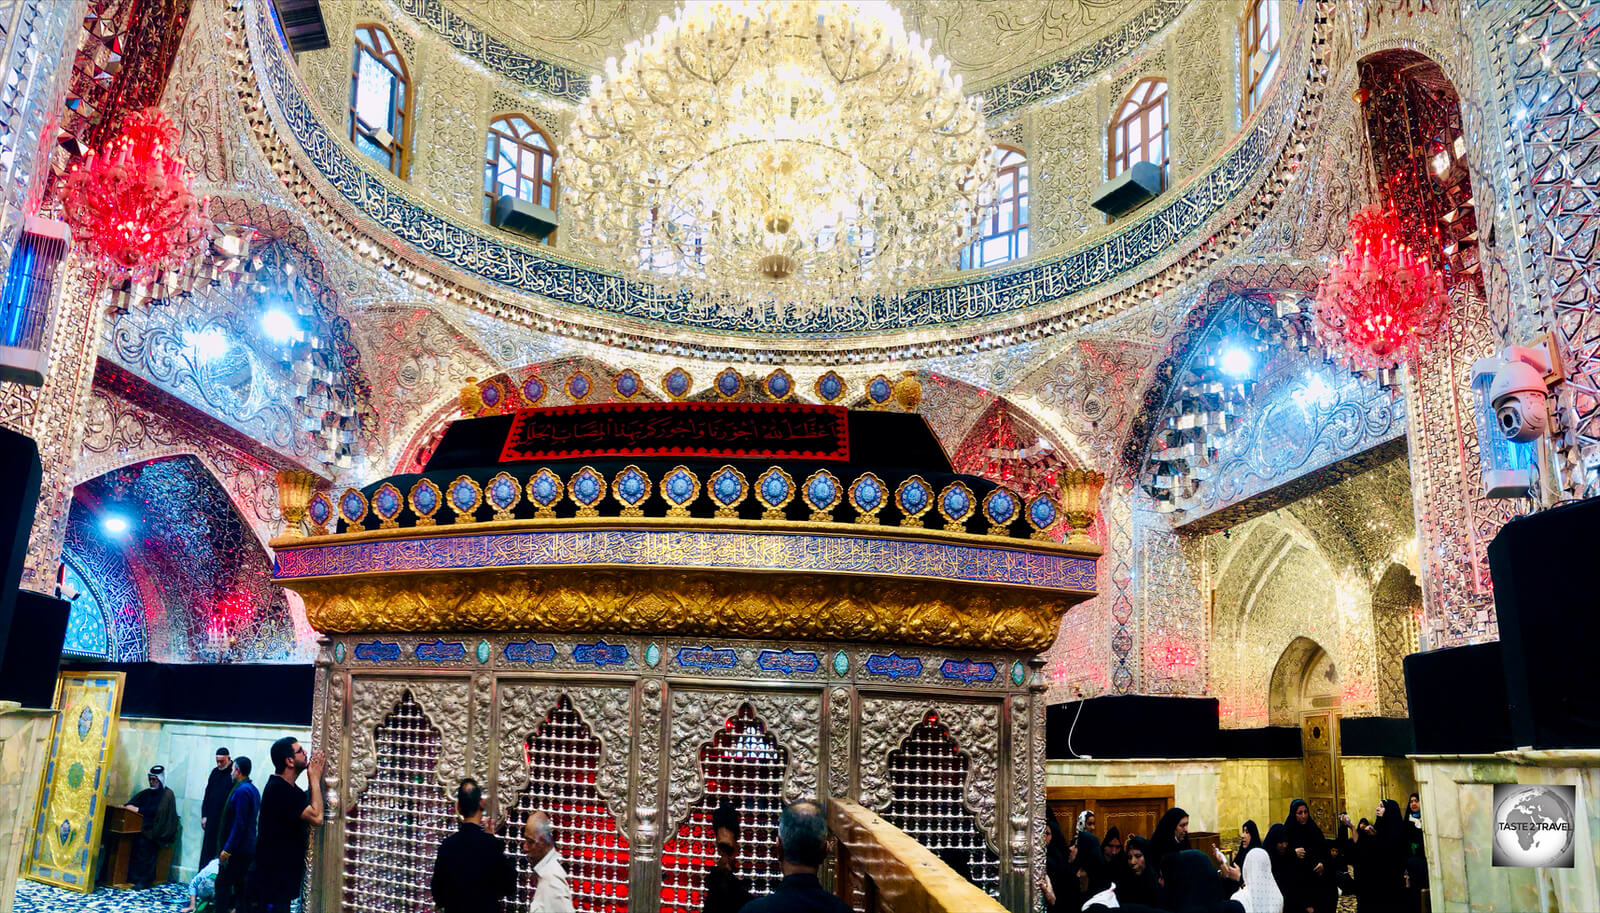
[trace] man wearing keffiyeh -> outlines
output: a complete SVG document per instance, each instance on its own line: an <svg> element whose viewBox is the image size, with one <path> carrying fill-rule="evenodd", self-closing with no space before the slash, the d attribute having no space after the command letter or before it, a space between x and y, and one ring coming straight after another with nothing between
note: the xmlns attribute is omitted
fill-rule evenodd
<svg viewBox="0 0 1600 913"><path fill-rule="evenodd" d="M157 857L161 848L171 845L178 837L179 823L176 811L175 793L165 785L165 770L163 765L155 765L147 772L148 788L136 793L124 807L141 815L142 819L141 831L129 865L129 877L140 890L148 888L155 882ZM164 884L167 873L160 873Z"/></svg>

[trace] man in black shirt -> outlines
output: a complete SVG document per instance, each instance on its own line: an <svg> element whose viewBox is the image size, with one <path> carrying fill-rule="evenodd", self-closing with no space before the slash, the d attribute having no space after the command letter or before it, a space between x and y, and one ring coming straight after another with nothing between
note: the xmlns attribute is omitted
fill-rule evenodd
<svg viewBox="0 0 1600 913"><path fill-rule="evenodd" d="M458 810L462 820L458 831L444 839L439 847L431 881L431 891L438 913L499 913L501 899L514 893L516 888L516 871L511 861L506 857L502 841L484 829L482 790L475 780L469 778L461 781L457 796Z"/></svg>
<svg viewBox="0 0 1600 913"><path fill-rule="evenodd" d="M814 801L802 800L789 805L781 812L778 828L778 857L784 877L773 893L754 900L744 907L743 913L851 913L851 907L838 897L822 888L817 872L825 860L827 826L821 806Z"/></svg>
<svg viewBox="0 0 1600 913"><path fill-rule="evenodd" d="M321 782L325 762L320 751L308 759L304 748L292 737L285 737L272 744L271 757L276 773L269 778L262 793L255 859L250 870L247 893L249 909L257 913L287 913L292 902L299 897L305 872L305 858L310 826L321 826L323 814ZM294 785L302 771L308 772L309 794Z"/></svg>
<svg viewBox="0 0 1600 913"><path fill-rule="evenodd" d="M225 835L221 830L221 813L225 802L234 785L233 765L229 750L225 747L219 747L216 751L216 767L210 772L201 807L201 821L203 834L201 854L198 869L204 869L211 859L216 858L219 852L218 843Z"/></svg>
<svg viewBox="0 0 1600 913"><path fill-rule="evenodd" d="M706 873L702 913L738 913L751 898L749 884L735 873L740 827L740 815L737 806L724 799L712 815L717 861Z"/></svg>
<svg viewBox="0 0 1600 913"><path fill-rule="evenodd" d="M174 792L165 786L165 772L163 764L150 767L147 777L148 787L134 795L124 808L142 814L142 828L128 868L129 877L140 890L152 887L157 877L163 884L168 880L169 872L157 872L158 854L162 848L172 845L178 837L179 823Z"/></svg>

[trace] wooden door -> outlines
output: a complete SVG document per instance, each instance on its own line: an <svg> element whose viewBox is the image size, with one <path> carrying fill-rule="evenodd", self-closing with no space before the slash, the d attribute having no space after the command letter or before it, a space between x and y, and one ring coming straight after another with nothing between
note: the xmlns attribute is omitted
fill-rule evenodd
<svg viewBox="0 0 1600 913"><path fill-rule="evenodd" d="M1342 790L1339 776L1337 728L1339 715L1331 710L1305 713L1302 717L1302 744L1306 791L1305 798L1313 818L1324 833L1330 835L1336 833L1337 811L1340 807Z"/></svg>
<svg viewBox="0 0 1600 913"><path fill-rule="evenodd" d="M1173 804L1174 788L1170 783L1111 787L1101 786L1058 786L1046 788L1050 813L1055 814L1064 834L1070 839L1074 837L1077 814L1087 808L1096 814L1096 835L1101 838L1115 825L1124 840L1131 835L1150 836L1161 817Z"/></svg>

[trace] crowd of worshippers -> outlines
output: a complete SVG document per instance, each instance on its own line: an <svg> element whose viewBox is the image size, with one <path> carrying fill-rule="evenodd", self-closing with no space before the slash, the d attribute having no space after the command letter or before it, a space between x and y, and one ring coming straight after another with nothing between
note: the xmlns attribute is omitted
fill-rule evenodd
<svg viewBox="0 0 1600 913"><path fill-rule="evenodd" d="M738 809L723 803L712 816L717 858L704 875L704 913L851 913L849 905L823 888L818 874L827 854L827 827L821 804L805 799L786 806L779 816L776 851L783 878L771 894L755 896L746 880L735 874L740 828ZM516 866L495 834L507 831L509 814L492 824L486 824L482 789L475 779L462 779L457 790L458 830L441 841L432 870L430 889L437 913L501 913L503 900L517 893ZM542 810L528 812L522 831L522 848L533 868L533 893L528 908L529 913L574 913L573 898L550 817Z"/></svg>
<svg viewBox="0 0 1600 913"><path fill-rule="evenodd" d="M1211 857L1189 845L1189 814L1179 807L1168 810L1149 837L1120 834L1114 826L1100 836L1092 810L1078 814L1074 837L1068 840L1054 815L1046 815L1049 829L1045 899L1048 913L1109 910L1181 913L1334 913L1341 896L1354 896L1358 913L1412 913L1426 909L1422 895L1427 879L1419 797L1413 793L1404 812L1392 798L1381 801L1371 818L1352 822L1347 814L1339 814L1336 835L1330 840L1303 799L1294 799L1284 822L1271 824L1263 838L1254 819L1242 823L1237 849L1230 855L1214 846Z"/></svg>
<svg viewBox="0 0 1600 913"><path fill-rule="evenodd" d="M253 761L247 757L232 758L227 748L218 748L201 806L202 841L197 875L189 883L189 902L184 913L286 913L301 894L310 829L324 819L321 783L324 761L320 753L310 756L294 737L284 737L271 745L270 758L274 772L260 788L252 779ZM155 881L158 853L177 839L178 823L175 795L165 784L165 769L159 764L148 771L149 788L137 793L125 807L142 815L141 830L130 861L129 874L136 887L147 888ZM301 773L308 774L308 791L296 786Z"/></svg>

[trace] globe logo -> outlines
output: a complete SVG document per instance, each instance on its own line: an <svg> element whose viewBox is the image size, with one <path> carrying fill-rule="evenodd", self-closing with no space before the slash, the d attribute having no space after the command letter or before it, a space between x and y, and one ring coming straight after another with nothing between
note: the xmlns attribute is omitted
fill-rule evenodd
<svg viewBox="0 0 1600 913"><path fill-rule="evenodd" d="M1494 795L1494 829L1492 860L1494 866L1541 867L1570 867L1574 866L1575 802L1575 787L1565 786L1513 784L1496 784Z"/></svg>

